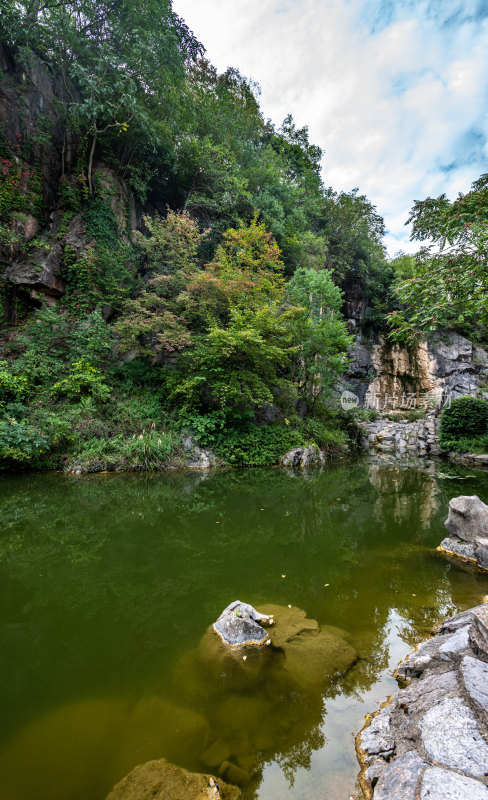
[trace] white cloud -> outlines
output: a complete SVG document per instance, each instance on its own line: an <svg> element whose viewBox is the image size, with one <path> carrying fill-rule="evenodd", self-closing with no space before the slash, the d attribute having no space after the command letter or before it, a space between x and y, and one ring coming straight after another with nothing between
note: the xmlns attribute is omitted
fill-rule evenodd
<svg viewBox="0 0 488 800"><path fill-rule="evenodd" d="M262 86L261 104L264 115L278 124L290 112L298 125L309 125L312 141L324 149L323 181L338 191L357 187L378 207L390 232L386 240L390 251L413 249L403 224L414 200L445 192L452 197L469 188L469 183L487 168L488 117L486 113L488 88L488 18L480 11L484 4L475 0L407 1L393 0L224 0L174 0L173 5L206 47L209 59L221 70L233 65Z"/></svg>

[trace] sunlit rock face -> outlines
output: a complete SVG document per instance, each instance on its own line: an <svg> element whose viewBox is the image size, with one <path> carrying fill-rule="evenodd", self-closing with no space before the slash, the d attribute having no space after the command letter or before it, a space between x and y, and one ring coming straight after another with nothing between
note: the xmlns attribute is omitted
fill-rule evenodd
<svg viewBox="0 0 488 800"><path fill-rule="evenodd" d="M460 496L451 500L449 504L449 516L445 523L450 535L442 541L439 550L466 560L473 561L484 570L488 570L488 508L477 495L471 496Z"/></svg>
<svg viewBox="0 0 488 800"><path fill-rule="evenodd" d="M411 681L407 687L397 692L379 712L371 717L357 738L357 749L362 767L360 780L364 796L373 800L488 800L486 723L488 711L488 673L486 637L488 622L488 605L481 605L447 619L439 629L438 635L420 645L398 669L398 675Z"/></svg>
<svg viewBox="0 0 488 800"><path fill-rule="evenodd" d="M403 396L408 400L408 408L433 405L448 397L453 398L482 392L488 361L488 353L460 335L451 331L444 331L433 336L432 340L408 348L398 344L390 344L381 336L373 343L358 337L351 353L352 359L349 369L348 380L353 391L357 393L362 403L367 397L376 399L380 406L378 411L399 409ZM416 399L413 407L412 394ZM428 403L423 402L428 395Z"/></svg>
<svg viewBox="0 0 488 800"><path fill-rule="evenodd" d="M138 766L115 786L108 796L106 800L238 800L242 795L237 787L229 785L220 778L215 778L210 775L189 772L172 764L165 759L160 759Z"/></svg>
<svg viewBox="0 0 488 800"><path fill-rule="evenodd" d="M233 648L238 648L267 645L269 641L269 637L262 625L272 621L266 614L262 614L248 604L238 601L234 601L224 610L212 627L220 638L223 644Z"/></svg>

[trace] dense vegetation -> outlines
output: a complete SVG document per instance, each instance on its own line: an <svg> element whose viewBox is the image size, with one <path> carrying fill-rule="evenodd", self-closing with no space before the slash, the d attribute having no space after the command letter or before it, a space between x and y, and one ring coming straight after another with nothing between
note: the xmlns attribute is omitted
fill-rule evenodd
<svg viewBox="0 0 488 800"><path fill-rule="evenodd" d="M484 174L472 184L471 191L452 202L444 195L415 203L408 221L413 223L412 239L420 241L431 241L430 245L422 247L416 257L405 257L394 260L397 269L396 292L402 306L391 313L389 319L393 337L400 341L412 341L421 333L425 335L440 328L454 329L476 341L484 343L488 340L488 174Z"/></svg>
<svg viewBox="0 0 488 800"><path fill-rule="evenodd" d="M443 410L441 417L439 439L442 450L447 451L482 453L488 452L488 402L482 399L469 396L454 399L451 404Z"/></svg>
<svg viewBox="0 0 488 800"><path fill-rule="evenodd" d="M388 311L394 337L408 340L438 325L484 326L485 263L479 258L486 244L486 180L451 206L445 198L416 205L413 212L415 237L450 243L450 251L387 260L382 242L383 220L359 191L337 194L323 184L320 171L321 149L310 143L307 128L298 129L289 115L278 130L261 115L258 86L231 68L220 76L204 57L204 49L166 0L144 2L1 0L0 42L28 84L32 69L41 69L62 87L56 98L57 174L55 191L46 187L46 155L53 143L45 118L38 114L35 131L22 129L0 141L0 269L7 271L12 262L41 264L59 249L62 287L56 303L11 280L3 281L4 319L0 368L0 464L4 467L65 467L78 469L153 468L185 461L181 432L192 432L195 442L211 447L225 464L273 464L288 448L309 442L333 453L345 449L354 421L337 408L337 393L352 341L341 311L352 287L368 300L361 324L364 334L386 329ZM25 233L33 217L40 228L33 238ZM453 281L458 304L452 302Z"/></svg>

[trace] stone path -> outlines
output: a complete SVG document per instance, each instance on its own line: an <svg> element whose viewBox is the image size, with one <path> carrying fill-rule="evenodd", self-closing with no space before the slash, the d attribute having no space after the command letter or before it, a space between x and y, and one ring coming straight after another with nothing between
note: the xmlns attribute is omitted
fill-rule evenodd
<svg viewBox="0 0 488 800"><path fill-rule="evenodd" d="M389 703L375 715L357 737L357 748L362 767L360 781L366 798L377 800L488 800L488 603L454 616L441 625L437 636L421 644L398 669L398 678L411 681L409 685L395 694Z"/></svg>

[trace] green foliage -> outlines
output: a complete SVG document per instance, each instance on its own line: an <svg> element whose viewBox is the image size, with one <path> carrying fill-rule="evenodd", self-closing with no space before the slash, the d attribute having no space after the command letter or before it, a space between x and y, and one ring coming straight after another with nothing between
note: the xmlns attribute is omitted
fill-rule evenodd
<svg viewBox="0 0 488 800"><path fill-rule="evenodd" d="M211 411L205 414L200 414L196 412L181 410L178 415L178 423L183 431L189 430L196 440L201 443L204 447L214 447L219 440L220 433L225 426L226 422L225 414L221 411Z"/></svg>
<svg viewBox="0 0 488 800"><path fill-rule="evenodd" d="M55 383L52 389L53 395L64 396L74 400L79 400L85 396L90 395L94 398L103 402L107 400L110 395L110 389L104 381L104 377L100 370L93 366L86 358L82 357L77 361L72 363L68 376Z"/></svg>
<svg viewBox="0 0 488 800"><path fill-rule="evenodd" d="M118 310L126 298L136 289L136 269L139 259L139 253L137 248L122 241L113 210L108 198L94 197L83 212L85 226L84 231L88 241L80 257L67 245L64 249L64 275L67 287L64 303L75 315L87 314L97 306L106 305Z"/></svg>
<svg viewBox="0 0 488 800"><path fill-rule="evenodd" d="M413 341L420 335L435 331L438 327L453 328L479 341L485 339L488 322L488 175L483 175L472 184L471 191L450 203L445 195L416 202L408 221L413 223L412 239L421 241L432 240L432 244L421 249L405 274L400 274L395 289L403 310L395 310L389 315L390 337L397 341Z"/></svg>
<svg viewBox="0 0 488 800"><path fill-rule="evenodd" d="M29 214L38 215L41 209L42 197L42 178L38 162L30 164L25 159L22 146L22 137L20 132L17 136L17 143L15 147L3 146L5 157L0 159L0 261L6 261L16 252L26 245L23 230Z"/></svg>
<svg viewBox="0 0 488 800"><path fill-rule="evenodd" d="M175 455L180 444L179 438L172 432L163 432L151 429L129 437L122 435L102 438L98 437L85 440L80 445L78 452L71 458L69 466L73 469L78 469L82 471L96 472L110 470L148 470L164 468L170 457Z"/></svg>
<svg viewBox="0 0 488 800"><path fill-rule="evenodd" d="M304 422L302 430L305 438L317 444L321 450L331 454L337 454L347 452L348 448L349 440L346 432L338 427L334 427L334 421L337 426L337 421L325 420L318 418L308 417Z"/></svg>
<svg viewBox="0 0 488 800"><path fill-rule="evenodd" d="M25 325L11 344L12 355L17 355L11 369L16 374L24 376L32 387L37 387L38 391L44 387L49 391L55 382L66 376L66 367L75 361L84 358L97 367L108 360L113 350L112 332L99 313L95 311L81 318L74 317L67 313L59 313L56 309L45 306Z"/></svg>
<svg viewBox="0 0 488 800"><path fill-rule="evenodd" d="M443 439L441 443L442 451L447 452L452 451L462 453L467 453L484 454L488 453L488 434L484 434L476 437L470 437L460 436L454 439Z"/></svg>
<svg viewBox="0 0 488 800"><path fill-rule="evenodd" d="M14 401L22 401L28 395L29 385L25 375L20 375L12 374L9 368L8 362L4 361L0 361L0 410L6 403Z"/></svg>
<svg viewBox="0 0 488 800"><path fill-rule="evenodd" d="M460 452L472 450L476 452L486 452L488 443L488 402L479 398L469 396L454 399L449 406L445 407L441 415L439 434L439 444L444 451L455 450Z"/></svg>
<svg viewBox="0 0 488 800"><path fill-rule="evenodd" d="M289 321L290 313L284 306L284 285L279 250L265 226L254 218L248 227L228 230L211 263L195 275L182 296L194 346L182 352L178 360L178 369L169 392L170 400L184 409L201 411L218 409L231 416L255 405L273 401L273 390L284 388L282 379L293 351Z"/></svg>
<svg viewBox="0 0 488 800"><path fill-rule="evenodd" d="M197 222L186 212L177 213L168 208L166 218L161 218L158 214L154 217L144 216L143 221L149 234L148 238L140 236L139 241L141 246L146 253L153 278L161 276L169 276L178 273L183 277L190 275L196 268L198 251L205 234L200 233Z"/></svg>
<svg viewBox="0 0 488 800"><path fill-rule="evenodd" d="M81 211L84 199L82 186L79 176L75 175L65 175L60 178L59 183L59 190L60 200L63 207L74 213Z"/></svg>
<svg viewBox="0 0 488 800"><path fill-rule="evenodd" d="M406 420L408 422L413 422L425 418L425 410L417 409L410 410L403 410L395 411L382 415L385 416L392 421Z"/></svg>
<svg viewBox="0 0 488 800"><path fill-rule="evenodd" d="M285 453L291 449L304 444L304 439L298 431L279 425L252 425L247 429L238 428L225 430L218 439L215 448L216 452L226 463L236 466L262 466L276 464Z"/></svg>
<svg viewBox="0 0 488 800"><path fill-rule="evenodd" d="M58 418L55 414L48 412L34 414L32 419L8 416L8 408L7 413L0 421L0 469L25 468L51 468L58 465L59 460L55 457L56 452L68 439L70 433L68 420Z"/></svg>
<svg viewBox="0 0 488 800"><path fill-rule="evenodd" d="M15 418L0 420L0 467L7 467L13 462L19 465L25 465L36 460L48 446L46 439L45 434L25 421L18 422Z"/></svg>
<svg viewBox="0 0 488 800"><path fill-rule="evenodd" d="M192 340L186 317L184 298L180 296L186 284L197 272L197 251L203 235L199 233L197 224L186 212L176 213L169 211L166 218L156 217L152 220L147 217L145 223L150 234L147 238L139 236L140 247L146 252L152 276L136 297L126 301L123 307L123 313L116 323L115 328L119 341L121 353L133 353L153 359L179 351L190 345Z"/></svg>
<svg viewBox="0 0 488 800"><path fill-rule="evenodd" d="M294 340L297 344L298 348L294 363L294 377L300 396L311 410L320 397L330 395L339 377L345 370L347 362L347 353L352 343L352 338L348 335L347 327L339 311L342 301L342 292L333 282L331 275L327 270L317 272L312 269L299 268L287 285L287 297L299 308L292 322Z"/></svg>

